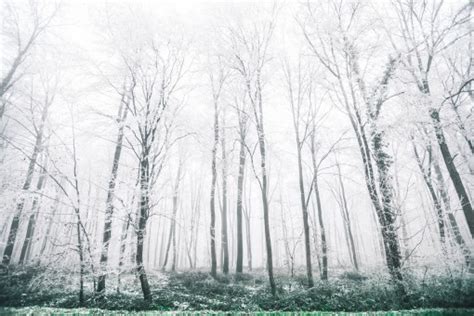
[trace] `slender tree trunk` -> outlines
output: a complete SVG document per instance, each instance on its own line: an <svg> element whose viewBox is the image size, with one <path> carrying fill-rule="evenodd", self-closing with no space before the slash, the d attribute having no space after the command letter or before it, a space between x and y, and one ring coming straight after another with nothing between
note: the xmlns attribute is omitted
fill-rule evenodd
<svg viewBox="0 0 474 316"><path fill-rule="evenodd" d="M136 257L135 255L137 273L139 278L143 295L146 302L151 302L152 297L143 261L144 236L149 212L149 185L150 181L149 174L149 150L145 149L140 160L140 193L141 195L140 204L137 222L138 222L138 228L136 232L137 237L136 250Z"/></svg>
<svg viewBox="0 0 474 316"><path fill-rule="evenodd" d="M169 234L166 248L165 253L165 255L162 267L162 271L165 271L168 263L169 258L169 254L171 247L174 234L174 230L175 228L173 218L171 220Z"/></svg>
<svg viewBox="0 0 474 316"><path fill-rule="evenodd" d="M238 176L237 191L237 254L236 273L243 273L243 227L242 222L243 194L244 178L246 159L245 139L245 135L242 135L242 132L240 132L240 147Z"/></svg>
<svg viewBox="0 0 474 316"><path fill-rule="evenodd" d="M173 246L172 270L173 272L176 262L176 225L178 206L178 199L179 183L181 176L181 169L182 167L180 162L177 176L173 192L173 211L170 228L168 240L163 264L162 269L164 271L168 262L169 258L169 254L171 246Z"/></svg>
<svg viewBox="0 0 474 316"><path fill-rule="evenodd" d="M21 251L19 262L20 265L25 263L27 259L27 255L30 249L35 231L36 221L38 216L39 210L39 199L36 195L33 200L31 213L29 217L26 235ZM36 188L36 192L39 193L42 189L44 185L46 178L46 165L42 171L39 177Z"/></svg>
<svg viewBox="0 0 474 316"><path fill-rule="evenodd" d="M303 173L301 148L302 144L299 138L299 133L297 129L296 131L297 135L296 136L297 152L298 168L299 182L300 198L302 213L304 233L305 252L306 262L306 271L308 283L308 287L310 288L314 287L313 275L312 273L311 250L310 231L308 215L308 211L304 185Z"/></svg>
<svg viewBox="0 0 474 316"><path fill-rule="evenodd" d="M441 124L438 110L432 108L430 111L430 115L435 131L437 142L439 146L443 159L453 184L467 222L469 229L472 238L474 238L474 212L468 195L458 171L454 162L454 158L451 153L447 144Z"/></svg>
<svg viewBox="0 0 474 316"><path fill-rule="evenodd" d="M247 260L248 270L252 272L252 256L251 237L250 217L249 210L243 210L244 217L245 219L246 239Z"/></svg>
<svg viewBox="0 0 474 316"><path fill-rule="evenodd" d="M322 261L322 265L321 280L328 280L328 268L327 247L326 234L325 227L323 219L323 213L318 180L318 168L316 162L316 154L315 131L313 125L313 130L311 134L310 145L311 156L314 175L313 178L313 183L316 202L318 213L318 217L320 229L321 239Z"/></svg>
<svg viewBox="0 0 474 316"><path fill-rule="evenodd" d="M79 306L83 306L85 301L84 298L84 285L85 265L84 260L83 247L81 233L81 225L79 215L79 210L77 207L75 210L77 217L78 215L78 220L76 224L77 240L77 247L79 256L80 264L80 270L79 291Z"/></svg>
<svg viewBox="0 0 474 316"><path fill-rule="evenodd" d="M413 148L416 160L419 168L429 192L435 208L440 237L440 241L444 252L445 248L445 225L444 214L443 209L434 189L432 182L431 175L431 145L428 149L429 157L429 164L426 170L423 166L423 163L417 149L415 144L413 142Z"/></svg>
<svg viewBox="0 0 474 316"><path fill-rule="evenodd" d="M443 202L454 237L455 241L458 245L464 257L466 264L467 265L472 267L472 254L465 241L460 231L456 218L451 210L448 192L445 183L444 178L442 174L441 169L437 160L432 160L433 168L435 172L441 199Z"/></svg>
<svg viewBox="0 0 474 316"><path fill-rule="evenodd" d="M225 138L225 115L223 112L222 119L221 147L222 155L222 203L221 232L222 238L221 242L223 254L223 259L222 272L227 275L229 271L229 252L228 239L227 206L227 160Z"/></svg>
<svg viewBox="0 0 474 316"><path fill-rule="evenodd" d="M121 276L123 272L123 268L125 255L126 245L127 238L130 225L130 218L131 217L127 216L126 220L124 220L122 227L121 235L120 239L119 260L118 276L117 285L117 293L120 293L121 285Z"/></svg>
<svg viewBox="0 0 474 316"><path fill-rule="evenodd" d="M344 216L344 224L346 229L351 258L355 268L358 272L359 267L356 248L352 230L350 217L348 205L345 190L344 184L342 180L342 177L340 168L339 163L337 163L338 177L340 188L341 197L342 203L342 209Z"/></svg>
<svg viewBox="0 0 474 316"><path fill-rule="evenodd" d="M211 262L211 276L215 278L217 275L217 263L216 252L215 229L215 223L216 219L215 212L215 195L217 175L217 167L216 163L217 157L217 149L219 138L219 127L218 108L216 100L214 103L214 143L212 151L212 164L211 168L212 172L212 177L210 197L210 211L211 215L210 224L210 240Z"/></svg>
<svg viewBox="0 0 474 316"><path fill-rule="evenodd" d="M268 189L268 183L266 161L266 148L264 132L263 127L263 118L262 109L260 103L260 119L258 124L257 122L257 129L260 153L261 165L260 163L261 171L261 190L263 206L264 220L264 229L267 260L267 268L270 286L272 295L276 295L276 286L274 278L273 267L273 260L271 239L270 226L269 212Z"/></svg>
<svg viewBox="0 0 474 316"><path fill-rule="evenodd" d="M30 188L34 172L37 159L40 152L42 150L44 126L48 115L48 110L52 100L46 100L42 110L41 118L32 155L29 160L29 164L25 180L22 189L23 194L27 192ZM15 244L20 223L20 219L22 214L25 202L25 198L22 194L17 202L15 212L11 223L7 242L4 250L2 262L3 265L7 265L11 263L11 258Z"/></svg>
<svg viewBox="0 0 474 316"><path fill-rule="evenodd" d="M40 262L45 253L47 245L48 245L49 239L50 238L53 225L53 219L54 219L60 203L60 194L58 190L57 192L54 201L54 202L50 209L51 213L51 214L47 219L47 223L46 230L42 243L39 254L39 259L38 257L39 262ZM60 181L63 183L64 179L63 181Z"/></svg>
<svg viewBox="0 0 474 316"><path fill-rule="evenodd" d="M318 212L318 218L320 227L321 237L322 262L322 267L321 280L328 280L328 262L327 247L326 232L324 223L323 218L322 203L321 203L319 186L317 173L315 174L314 183L314 189L316 200Z"/></svg>
<svg viewBox="0 0 474 316"><path fill-rule="evenodd" d="M100 295L104 295L106 290L107 265L109 244L111 239L112 217L114 209L113 204L116 182L121 154L124 134L124 123L126 119L128 111L124 103L125 96L122 96L119 109L118 118L117 120L119 124L118 134L117 138L112 166L111 174L108 186L105 215L104 227L102 241L102 247L100 259L100 274L98 280L97 293Z"/></svg>

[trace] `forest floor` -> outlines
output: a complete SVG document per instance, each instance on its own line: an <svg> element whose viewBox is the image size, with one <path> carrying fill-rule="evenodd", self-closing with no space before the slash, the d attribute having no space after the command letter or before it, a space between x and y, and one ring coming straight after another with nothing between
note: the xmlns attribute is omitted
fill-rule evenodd
<svg viewBox="0 0 474 316"><path fill-rule="evenodd" d="M406 294L403 298L385 273L379 272L365 273L345 272L338 275L332 274L328 281L315 280L315 286L310 291L305 285L304 273L299 273L294 277L290 277L283 273L277 275L278 290L275 298L270 293L264 271L259 271L248 274L220 276L215 280L206 272L183 272L177 273L148 272L153 298L152 303L145 304L140 291L140 286L133 273L122 276L120 292L117 292L117 276L110 275L107 282L108 290L105 299L99 300L93 295L93 278L86 278L85 303L81 307L78 299L78 277L71 272L54 270L48 271L38 267L16 269L0 276L0 307L0 314L18 313L27 315L29 310L20 308L63 308L74 309L79 307L90 308L73 310L70 313L100 313L98 309L118 311L217 311L240 312L271 311L326 311L349 312L414 310L409 314L424 315L474 315L474 276L463 273L442 274L436 273L405 274L404 286ZM371 315L390 315L381 313Z"/></svg>
<svg viewBox="0 0 474 316"><path fill-rule="evenodd" d="M301 312L297 313L291 312L255 312L251 313L241 312L229 313L227 312L203 311L195 312L185 312L138 311L128 311L124 310L118 311L114 311L99 309L93 309L79 308L73 309L55 308L35 307L13 308L4 308L0 307L0 315L48 315L52 316L59 315L119 315L147 316L160 315L188 315L186 316L207 314L216 315L249 315L247 314L262 316L268 315L277 316L283 315L294 316L300 315L309 316L334 316L338 315L343 316L402 316L406 315L417 316L470 316L474 315L474 309L421 309L413 310L391 311L365 312Z"/></svg>

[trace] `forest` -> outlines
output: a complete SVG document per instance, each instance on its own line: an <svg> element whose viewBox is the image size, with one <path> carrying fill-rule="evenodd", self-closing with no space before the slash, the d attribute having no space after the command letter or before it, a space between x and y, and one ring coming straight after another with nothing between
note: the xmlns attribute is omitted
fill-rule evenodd
<svg viewBox="0 0 474 316"><path fill-rule="evenodd" d="M428 311L426 315L474 315L474 35L472 26L473 0L441 0L161 1L3 0L1 6L0 139L0 313L14 313L15 308L84 308L130 311L320 311L351 312L403 310Z"/></svg>

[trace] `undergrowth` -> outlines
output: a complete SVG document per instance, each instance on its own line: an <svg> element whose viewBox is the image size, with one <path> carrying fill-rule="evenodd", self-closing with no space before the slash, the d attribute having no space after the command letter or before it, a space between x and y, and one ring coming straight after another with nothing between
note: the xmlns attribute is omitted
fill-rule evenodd
<svg viewBox="0 0 474 316"><path fill-rule="evenodd" d="M364 274L353 272L343 273L326 281L316 280L314 288L307 289L304 277L299 275L292 278L282 275L278 276L278 291L275 297L270 294L264 273L232 275L220 275L215 279L205 272L157 273L150 272L150 280L154 302L147 304L143 301L135 276L131 274L122 277L122 287L120 293L114 288L111 280L106 297L101 300L94 296L93 279L86 279L86 301L83 307L113 310L141 310L182 311L203 310L228 311L373 311L433 308L474 308L474 278L470 275L451 275L435 274L419 276L415 274L405 273L404 278L405 297L401 297L389 278L383 273ZM80 307L78 303L77 279L71 271L45 271L38 267L15 268L0 276L0 306L18 307L37 306L63 308L75 308Z"/></svg>

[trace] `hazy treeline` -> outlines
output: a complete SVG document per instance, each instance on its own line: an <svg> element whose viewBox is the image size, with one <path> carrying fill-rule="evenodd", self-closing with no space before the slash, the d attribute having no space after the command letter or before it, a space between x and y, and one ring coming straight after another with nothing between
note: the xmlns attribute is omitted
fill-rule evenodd
<svg viewBox="0 0 474 316"><path fill-rule="evenodd" d="M149 281L160 271L205 270L213 276L265 270L272 295L277 293L279 275L304 273L309 289L317 279L326 280L343 271L386 270L401 295L405 295L405 271L468 271L472 266L474 227L474 141L472 1L331 1L214 3L106 2L5 1L2 5L2 68L0 80L0 247L3 270L30 265L74 273L78 278L79 300L82 304L87 288L102 297L104 293L123 289L122 275L135 273L146 302L153 300Z"/></svg>

